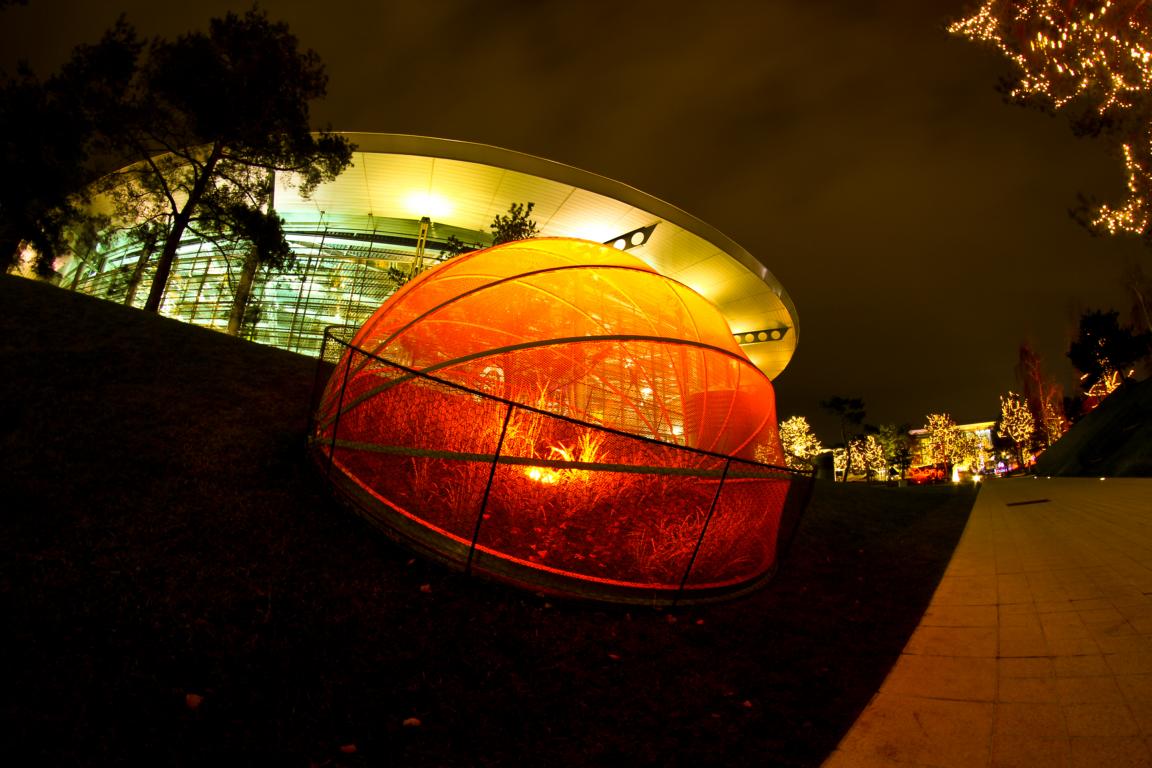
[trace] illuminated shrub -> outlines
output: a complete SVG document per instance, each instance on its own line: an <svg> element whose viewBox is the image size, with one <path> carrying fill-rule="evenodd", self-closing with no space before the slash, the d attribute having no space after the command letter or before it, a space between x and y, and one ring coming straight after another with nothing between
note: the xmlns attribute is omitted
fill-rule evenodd
<svg viewBox="0 0 1152 768"><path fill-rule="evenodd" d="M599 244L565 239L541 239L512 243L456 258L410 282L368 319L344 353L320 401L313 438L319 459L342 494L387 531L439 558L508 581L547 591L619 600L703 599L748 589L769 577L806 501L810 478L783 470L771 382L742 354L719 310L689 288L660 275L633 257Z"/></svg>

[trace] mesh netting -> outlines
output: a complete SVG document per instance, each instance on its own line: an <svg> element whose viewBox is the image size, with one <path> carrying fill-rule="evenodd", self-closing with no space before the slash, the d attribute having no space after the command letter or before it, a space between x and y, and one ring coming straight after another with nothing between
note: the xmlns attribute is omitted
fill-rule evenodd
<svg viewBox="0 0 1152 768"><path fill-rule="evenodd" d="M778 532L792 530L809 486L783 468L770 382L740 351L719 311L696 293L615 249L582 241L542 239L509 244L457 258L409 283L362 326L339 362L319 404L314 441L336 484L364 511L401 537L440 557L498 577L552 591L621 599L659 599L665 594L730 592L760 581L773 570L783 543Z"/></svg>

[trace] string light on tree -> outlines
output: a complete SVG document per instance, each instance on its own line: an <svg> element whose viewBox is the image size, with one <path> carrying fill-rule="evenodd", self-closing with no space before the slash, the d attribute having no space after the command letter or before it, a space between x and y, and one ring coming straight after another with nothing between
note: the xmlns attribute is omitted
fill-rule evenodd
<svg viewBox="0 0 1152 768"><path fill-rule="evenodd" d="M813 433L809 424L804 416L794 416L779 423L779 434L788 467L792 469L811 469L810 460L823 450L821 443Z"/></svg>
<svg viewBox="0 0 1152 768"><path fill-rule="evenodd" d="M1001 396L1001 421L999 431L1000 436L1010 440L1015 444L1019 466L1023 464L1023 453L1024 447L1029 445L1035 430L1035 421L1025 399L1010 391L1007 396Z"/></svg>
<svg viewBox="0 0 1152 768"><path fill-rule="evenodd" d="M931 462L938 464L951 462L954 446L958 439L960 432L955 422L950 415L946 414L929 414L926 423L923 428L926 434L926 454Z"/></svg>
<svg viewBox="0 0 1152 768"><path fill-rule="evenodd" d="M1010 95L1022 103L1050 104L1055 109L1082 107L1088 111L1076 121L1083 132L1108 134L1118 140L1127 175L1127 196L1117 205L1100 205L1085 222L1101 232L1148 234L1152 216L1152 0L988 0L971 16L951 24L948 31L974 41L993 45L1019 67L1019 77Z"/></svg>
<svg viewBox="0 0 1152 768"><path fill-rule="evenodd" d="M1120 387L1121 379L1119 372L1115 370L1109 370L1098 378L1086 391L1086 396L1097 400L1101 400L1109 395ZM1087 377L1087 373L1081 377L1082 382Z"/></svg>
<svg viewBox="0 0 1152 768"><path fill-rule="evenodd" d="M838 447L833 450L834 469L842 475L849 466L848 458L851 458L850 470L862 470L870 482L877 475L881 480L887 479L888 464L882 445L873 434L867 436L850 440L848 450Z"/></svg>
<svg viewBox="0 0 1152 768"><path fill-rule="evenodd" d="M848 462L848 451L842 447L833 448L833 460L835 472L841 475L844 473L847 468Z"/></svg>
<svg viewBox="0 0 1152 768"><path fill-rule="evenodd" d="M963 469L974 471L979 467L983 444L975 434L958 429L949 451L948 460L953 466L953 481L959 481L958 470Z"/></svg>
<svg viewBox="0 0 1152 768"><path fill-rule="evenodd" d="M858 460L870 478L874 476L881 480L886 480L888 467L884 449L879 440L873 435L869 435L862 440L853 440L853 448L857 452Z"/></svg>

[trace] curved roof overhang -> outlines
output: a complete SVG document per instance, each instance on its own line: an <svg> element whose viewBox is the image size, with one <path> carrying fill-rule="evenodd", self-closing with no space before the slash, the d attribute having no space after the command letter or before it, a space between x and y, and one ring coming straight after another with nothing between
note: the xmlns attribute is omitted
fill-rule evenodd
<svg viewBox="0 0 1152 768"><path fill-rule="evenodd" d="M580 169L527 154L476 143L399 134L344 133L356 146L351 168L304 200L287 182L277 185L276 210L289 221L339 216L409 218L429 217L434 223L485 233L496 215L506 213L512 203L534 203L533 215L542 236L572 237L608 243L623 234L657 224L648 240L628 251L665 275L689 286L718 306L752 362L772 379L789 363L799 339L798 314L787 292L764 264L715 228L672 205L622 183Z"/></svg>

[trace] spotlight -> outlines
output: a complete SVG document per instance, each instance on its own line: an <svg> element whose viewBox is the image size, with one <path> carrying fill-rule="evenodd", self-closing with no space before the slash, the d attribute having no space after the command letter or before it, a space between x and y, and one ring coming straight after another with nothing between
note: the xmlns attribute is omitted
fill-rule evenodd
<svg viewBox="0 0 1152 768"><path fill-rule="evenodd" d="M604 244L609 245L619 250L625 251L644 244L650 240L653 232L659 222L651 225L633 230L620 235L604 242Z"/></svg>
<svg viewBox="0 0 1152 768"><path fill-rule="evenodd" d="M761 331L747 331L739 333L735 333L734 336L739 344L748 344L782 340L785 336L789 329L786 325L776 328L760 330Z"/></svg>

